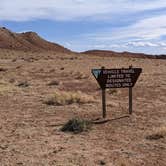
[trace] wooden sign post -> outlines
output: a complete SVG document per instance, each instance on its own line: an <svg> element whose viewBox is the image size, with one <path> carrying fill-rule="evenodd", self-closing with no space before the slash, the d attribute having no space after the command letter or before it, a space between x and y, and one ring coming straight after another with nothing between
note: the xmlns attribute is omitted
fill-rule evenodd
<svg viewBox="0 0 166 166"><path fill-rule="evenodd" d="M102 106L103 114L103 118L106 118L106 98L105 89L102 89Z"/></svg>
<svg viewBox="0 0 166 166"><path fill-rule="evenodd" d="M99 84L101 89L102 89L102 102L103 118L106 118L106 102L105 89L108 88L129 88L129 114L132 114L132 89L134 86L139 76L142 71L142 69L140 68L134 68L131 66L128 67L130 68L112 69L106 69L103 67L100 69L92 69L92 73Z"/></svg>
<svg viewBox="0 0 166 166"><path fill-rule="evenodd" d="M132 114L132 88L129 88L129 114Z"/></svg>
<svg viewBox="0 0 166 166"><path fill-rule="evenodd" d="M132 87L129 87L129 114L132 114ZM132 69L132 65L128 67L130 68L128 69Z"/></svg>
<svg viewBox="0 0 166 166"><path fill-rule="evenodd" d="M103 114L103 118L106 118L106 97L105 88L102 88L102 106ZM102 67L101 70L104 70L106 68Z"/></svg>

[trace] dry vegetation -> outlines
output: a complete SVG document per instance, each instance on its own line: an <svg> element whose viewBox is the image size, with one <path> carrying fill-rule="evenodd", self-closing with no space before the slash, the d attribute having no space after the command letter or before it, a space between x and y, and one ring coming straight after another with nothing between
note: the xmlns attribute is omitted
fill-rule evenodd
<svg viewBox="0 0 166 166"><path fill-rule="evenodd" d="M152 140L156 140L166 137L166 124L165 126L157 127L159 128L155 128L149 133L150 134L146 136L146 139Z"/></svg>
<svg viewBox="0 0 166 166"><path fill-rule="evenodd" d="M68 92L57 90L56 90L53 96L54 97L49 98L45 103L49 105L66 105L76 103L80 104L91 103L95 102L95 101L94 97L86 94L80 91L76 92Z"/></svg>
<svg viewBox="0 0 166 166"><path fill-rule="evenodd" d="M15 88L16 90L16 87L14 86L12 86L14 85L3 80L0 80L0 94L4 94L12 92Z"/></svg>
<svg viewBox="0 0 166 166"><path fill-rule="evenodd" d="M80 133L84 131L88 131L89 128L90 130L91 122L86 120L77 118L74 118L70 120L65 124L64 125L61 129L61 131L66 132L72 132L76 134Z"/></svg>

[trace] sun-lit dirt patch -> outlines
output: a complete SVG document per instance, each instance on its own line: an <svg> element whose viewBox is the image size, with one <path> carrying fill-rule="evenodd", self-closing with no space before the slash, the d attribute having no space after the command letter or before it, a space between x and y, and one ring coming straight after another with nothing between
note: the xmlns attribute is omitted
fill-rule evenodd
<svg viewBox="0 0 166 166"><path fill-rule="evenodd" d="M0 82L0 94L5 94L6 92L6 94L11 92L17 89L14 85L6 81L2 80Z"/></svg>

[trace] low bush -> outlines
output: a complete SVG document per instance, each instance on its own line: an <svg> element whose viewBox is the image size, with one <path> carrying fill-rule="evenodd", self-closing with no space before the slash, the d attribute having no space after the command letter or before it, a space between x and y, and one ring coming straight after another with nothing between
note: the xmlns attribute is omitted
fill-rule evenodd
<svg viewBox="0 0 166 166"><path fill-rule="evenodd" d="M77 133L83 132L84 131L88 131L86 130L90 129L91 123L89 121L81 119L75 118L74 118L70 120L61 128L61 131L65 132L69 131L67 132L72 132L76 134Z"/></svg>

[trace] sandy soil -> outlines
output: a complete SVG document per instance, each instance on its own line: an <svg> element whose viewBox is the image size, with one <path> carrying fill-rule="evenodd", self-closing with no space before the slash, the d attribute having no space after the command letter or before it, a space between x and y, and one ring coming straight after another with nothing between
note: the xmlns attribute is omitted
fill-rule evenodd
<svg viewBox="0 0 166 166"><path fill-rule="evenodd" d="M166 61L162 60L106 57L99 57L84 55L50 53L52 52L45 53L19 52L8 50L0 50L0 165L5 166L92 166L100 165L115 166L162 166L166 165L166 137L160 139L152 140L146 139L147 136L159 128L166 125ZM141 67L143 71L133 90L133 114L127 118L115 119L123 116L128 115L128 89L117 89L115 93L111 94L107 91L107 118L115 120L102 124L94 124L90 130L79 134L65 133L60 131L60 128L70 119L74 117L84 118L90 120L102 117L101 106L101 92L97 83L91 73L91 68L99 68L104 65L107 68L116 68L127 67L132 64L135 67ZM80 91L94 97L96 101L95 103L79 104L73 104L61 106L49 106L43 102L53 95L56 89L67 91ZM60 85L49 86L50 81L58 81Z"/></svg>

